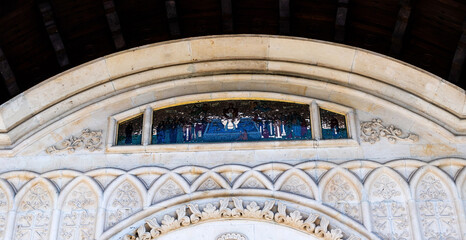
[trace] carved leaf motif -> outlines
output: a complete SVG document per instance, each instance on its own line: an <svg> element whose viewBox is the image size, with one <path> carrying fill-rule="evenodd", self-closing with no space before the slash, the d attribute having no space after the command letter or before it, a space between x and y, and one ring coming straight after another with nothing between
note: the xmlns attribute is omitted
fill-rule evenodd
<svg viewBox="0 0 466 240"><path fill-rule="evenodd" d="M187 225L197 223L205 220L225 218L232 218L240 216L247 219L264 219L284 224L296 229L303 230L325 240L342 240L344 235L341 229L335 228L329 229L329 220L325 218L321 218L319 226L316 222L318 215L311 213L305 221L302 220L303 216L301 212L296 210L287 215L286 210L286 205L280 202L277 205L276 212L273 211L275 205L275 201L266 201L263 208L256 202L249 203L244 210L242 200L237 198L232 198L234 209L229 209L228 206L230 199L222 199L217 203L208 203L204 209L200 210L198 205L190 204L176 210L177 218L165 214L162 219L162 224L160 225L155 217L145 220L150 229L150 238L144 225L140 226L135 233L136 236L127 235L124 239L129 240L154 239L160 235ZM234 235L224 235L218 238L227 240L236 239ZM235 208L238 215L222 214L222 212L229 212L228 209L232 212ZM186 208L190 208L190 213L186 212ZM217 209L217 204L221 207Z"/></svg>
<svg viewBox="0 0 466 240"><path fill-rule="evenodd" d="M361 209L359 201L359 197L357 192L347 179L339 174L335 174L326 186L324 190L323 196L323 200L328 204L343 213L359 221L362 219L361 214Z"/></svg>
<svg viewBox="0 0 466 240"><path fill-rule="evenodd" d="M392 124L387 127L382 124L382 120L378 119L374 119L371 121L361 122L361 137L364 142L370 142L372 145L376 142L380 141L380 137L386 137L390 143L396 143L396 141L407 141L416 142L419 140L419 136L415 134L410 133L405 137L401 137L403 133L401 129L395 128Z"/></svg>
<svg viewBox="0 0 466 240"><path fill-rule="evenodd" d="M47 154L52 154L67 151L65 152L72 153L81 148L85 149L91 152L101 149L102 141L102 130L92 131L88 129L84 129L79 137L72 136L68 139L66 139L60 143L61 147L58 147L54 145L49 147L45 150Z"/></svg>

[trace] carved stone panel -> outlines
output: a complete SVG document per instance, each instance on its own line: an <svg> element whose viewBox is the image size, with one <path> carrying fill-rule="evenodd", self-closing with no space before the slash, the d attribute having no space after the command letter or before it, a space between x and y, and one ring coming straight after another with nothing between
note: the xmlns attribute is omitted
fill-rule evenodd
<svg viewBox="0 0 466 240"><path fill-rule="evenodd" d="M2 239L3 238L5 233L7 220L8 208L8 201L7 196L5 192L1 187L0 190L0 239Z"/></svg>
<svg viewBox="0 0 466 240"><path fill-rule="evenodd" d="M29 189L27 193L23 197L19 204L15 222L15 231L14 238L18 240L48 239L50 232L50 226L52 218L53 203L51 195L43 184L37 184Z"/></svg>
<svg viewBox="0 0 466 240"><path fill-rule="evenodd" d="M88 185L84 183L80 183L69 193L63 205L60 220L60 226L58 238L61 240L94 240L97 209L98 205L98 201L96 193L90 189Z"/></svg>
<svg viewBox="0 0 466 240"><path fill-rule="evenodd" d="M417 205L421 228L424 239L449 239L453 240L457 239L461 239L461 234L459 230L457 213L450 194L445 185L440 178L431 173L425 174L417 185L416 194Z"/></svg>
<svg viewBox="0 0 466 240"><path fill-rule="evenodd" d="M153 203L155 203L181 195L185 193L179 184L174 181L175 180L169 179L165 181L155 193L153 201Z"/></svg>
<svg viewBox="0 0 466 240"><path fill-rule="evenodd" d="M327 184L324 189L322 198L325 203L330 206L347 215L360 222L362 222L362 218L360 201L360 197L358 192L352 184L345 177L340 174L336 174Z"/></svg>
<svg viewBox="0 0 466 240"><path fill-rule="evenodd" d="M412 239L410 224L409 213L406 202L402 193L401 188L392 178L385 174L381 174L374 182L371 187L369 196L370 198L370 206L373 230L375 232L384 239L388 240L401 239Z"/></svg>
<svg viewBox="0 0 466 240"><path fill-rule="evenodd" d="M125 181L118 186L113 192L109 198L107 205L106 222L106 229L111 227L135 213L141 210L143 206L143 202L142 197L136 188L131 182Z"/></svg>

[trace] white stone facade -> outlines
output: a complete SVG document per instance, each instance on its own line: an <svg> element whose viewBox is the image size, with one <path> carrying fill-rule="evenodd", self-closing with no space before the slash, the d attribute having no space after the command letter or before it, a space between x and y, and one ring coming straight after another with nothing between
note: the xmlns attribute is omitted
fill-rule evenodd
<svg viewBox="0 0 466 240"><path fill-rule="evenodd" d="M265 36L239 36L196 38L141 47L102 58L68 71L44 82L0 106L0 236L6 239L250 239L339 239L466 239L466 96L464 91L434 76L401 62L363 50L340 45L302 39ZM194 102L226 99L261 99L304 103L310 106L313 140L285 141L150 145L152 109ZM349 138L341 140L321 140L318 107L334 110L346 116ZM117 146L114 142L118 122L139 114L145 114L141 146Z"/></svg>

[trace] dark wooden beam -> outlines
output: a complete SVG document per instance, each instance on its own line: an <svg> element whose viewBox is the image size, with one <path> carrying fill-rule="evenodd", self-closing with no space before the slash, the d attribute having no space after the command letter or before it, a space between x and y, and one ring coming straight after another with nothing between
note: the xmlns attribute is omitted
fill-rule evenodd
<svg viewBox="0 0 466 240"><path fill-rule="evenodd" d="M112 37L114 41L115 48L118 50L124 48L126 45L124 38L122 34L119 18L116 10L115 5L113 0L103 0L103 3L106 15L108 25L112 34Z"/></svg>
<svg viewBox="0 0 466 240"><path fill-rule="evenodd" d="M279 30L280 34L290 34L290 0L279 0L279 10L280 22L279 20L280 26L279 24L280 29Z"/></svg>
<svg viewBox="0 0 466 240"><path fill-rule="evenodd" d="M166 0L165 3L166 10L169 27L170 33L173 37L176 37L181 35L180 30L178 19L177 11L176 8L176 4L175 0Z"/></svg>
<svg viewBox="0 0 466 240"><path fill-rule="evenodd" d="M224 33L233 33L233 24L232 5L232 0L221 0L222 16L222 28Z"/></svg>
<svg viewBox="0 0 466 240"><path fill-rule="evenodd" d="M454 83L458 83L460 79L462 72L464 68L464 64L466 56L466 17L463 23L463 31L457 46L457 49L454 56L449 76L449 81Z"/></svg>
<svg viewBox="0 0 466 240"><path fill-rule="evenodd" d="M0 47L0 72L10 95L12 97L18 94L20 91L16 81L16 79L12 70L4 54L3 50Z"/></svg>
<svg viewBox="0 0 466 240"><path fill-rule="evenodd" d="M403 39L407 28L409 19L411 12L410 0L401 0L400 3L400 8L392 37L390 52L390 55L395 57L400 55L403 43Z"/></svg>
<svg viewBox="0 0 466 240"><path fill-rule="evenodd" d="M338 0L338 7L336 16L335 27L335 38L334 38L336 42L344 42L345 40L345 34L346 22L348 10L348 6L349 0Z"/></svg>
<svg viewBox="0 0 466 240"><path fill-rule="evenodd" d="M50 2L46 0L41 0L38 5L41 13L43 21L50 40L54 49L56 54L57 60L60 66L63 67L69 64L69 60L63 43L62 39L60 35L54 19L54 16Z"/></svg>

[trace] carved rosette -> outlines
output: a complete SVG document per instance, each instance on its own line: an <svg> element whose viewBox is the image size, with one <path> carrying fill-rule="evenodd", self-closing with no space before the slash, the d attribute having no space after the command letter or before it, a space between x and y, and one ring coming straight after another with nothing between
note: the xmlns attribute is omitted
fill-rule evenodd
<svg viewBox="0 0 466 240"><path fill-rule="evenodd" d="M371 121L361 122L360 127L361 125L361 139L365 142L369 142L373 144L379 141L381 137L387 138L389 142L393 144L399 141L403 141L416 142L419 140L419 136L415 134L409 133L406 137L402 137L403 133L402 130L395 127L393 125L385 126L382 124L382 120L378 119L374 119Z"/></svg>
<svg viewBox="0 0 466 240"><path fill-rule="evenodd" d="M102 130L92 131L88 129L83 129L81 135L77 137L73 136L61 142L58 146L54 145L47 148L45 151L48 154L52 154L56 153L65 152L72 153L79 149L85 149L91 152L101 149L102 141Z"/></svg>
<svg viewBox="0 0 466 240"><path fill-rule="evenodd" d="M176 217L169 215L164 215L160 220L156 217L146 219L146 224L141 225L133 235L126 235L124 240L150 240L155 239L159 236L182 227L187 226L209 220L222 219L252 219L272 222L284 225L310 234L320 239L329 240L342 240L344 235L341 229L329 227L330 223L329 219L320 216L314 213L303 213L297 210L287 210L287 206L281 202L269 201L265 201L262 205L254 201L244 204L242 199L233 197L232 199L227 198L219 200L219 202L209 203L202 209L196 204L188 204L176 210ZM226 235L224 239L242 239L240 238L230 238ZM359 239L355 236L351 236L347 239Z"/></svg>

